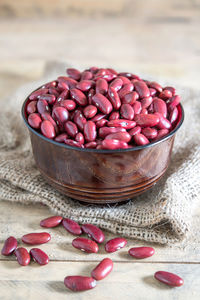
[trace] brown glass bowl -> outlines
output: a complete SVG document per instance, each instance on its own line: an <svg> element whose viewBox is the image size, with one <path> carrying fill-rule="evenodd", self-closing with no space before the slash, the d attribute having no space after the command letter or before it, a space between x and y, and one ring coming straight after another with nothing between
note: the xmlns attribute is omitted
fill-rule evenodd
<svg viewBox="0 0 200 300"><path fill-rule="evenodd" d="M27 121L26 108L29 101L27 96L22 108L22 115L25 123L29 130L34 158L37 166L43 176L48 183L60 192L72 198L80 200L84 202L101 204L121 202L132 198L151 188L164 174L169 164L174 140L175 134L182 124L184 117L183 107L179 104L177 107L179 111L179 117L174 128L168 135L161 139L144 146L139 146L127 149L117 150L107 150L83 149L70 146L56 142L45 137L29 125Z"/></svg>

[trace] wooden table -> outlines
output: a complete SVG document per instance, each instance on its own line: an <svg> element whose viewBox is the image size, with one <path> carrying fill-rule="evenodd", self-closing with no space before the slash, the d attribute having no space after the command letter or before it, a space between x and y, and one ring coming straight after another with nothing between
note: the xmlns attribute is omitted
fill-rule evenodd
<svg viewBox="0 0 200 300"><path fill-rule="evenodd" d="M187 86L199 87L200 51L199 33L200 23L197 12L193 7L193 11L185 9L183 16L174 17L174 10L171 16L167 10L165 19L159 17L159 13L153 18L141 18L111 19L96 19L38 20L4 20L0 21L0 91L1 99L16 89L20 84L40 78L46 61L58 59L82 67L93 65L112 65L119 69L132 70L136 73L141 73L164 78L170 82L176 81ZM135 240L129 240L126 248L118 252L107 255L101 245L99 254L86 254L74 249L71 245L72 236L67 233L62 227L47 231L52 232L52 241L40 247L50 255L50 263L46 266L41 267L34 263L27 267L20 267L13 257L0 257L0 299L4 300L45 299L51 300L70 299L106 299L116 300L121 299L168 299L200 299L200 236L191 237L189 244L183 249L177 246L155 246L156 254L151 258L139 261L127 257L127 250L132 246L146 244ZM0 202L0 248L5 239L10 235L14 235L19 239L24 233L41 231L39 224L40 220L52 214L46 207L38 205L32 206L24 206L14 203ZM114 259L114 269L107 279L99 283L95 289L84 293L73 294L64 287L63 280L65 276L75 274L88 275L93 267L105 256ZM154 280L153 275L156 270L166 270L180 274L185 280L184 286L180 288L170 288ZM200 208L195 213L194 221L200 225ZM64 236L66 239L65 243L59 243L59 236ZM113 236L109 234L105 234L107 238Z"/></svg>

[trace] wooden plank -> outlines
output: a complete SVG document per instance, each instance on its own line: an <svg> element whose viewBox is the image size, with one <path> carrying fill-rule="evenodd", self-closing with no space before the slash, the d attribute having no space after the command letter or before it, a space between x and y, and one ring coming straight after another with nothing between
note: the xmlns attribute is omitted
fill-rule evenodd
<svg viewBox="0 0 200 300"><path fill-rule="evenodd" d="M31 232L37 232L46 231L51 233L52 239L49 243L40 246L43 250L47 252L52 260L79 261L100 261L105 255L116 261L129 261L134 259L129 257L127 253L129 248L134 246L151 245L151 244L140 241L132 240L128 239L128 245L123 249L117 252L111 254L107 254L104 249L104 245L100 245L100 249L98 254L86 254L72 247L71 243L74 237L65 230L62 226L52 229L45 229L39 226L40 220L52 215L48 208L41 205L25 206L17 203L1 202L0 207L0 216L1 214L0 227L1 236L0 249L2 246L4 241L8 236L13 235L19 240L23 234ZM193 240L183 249L175 245L173 247L154 245L153 246L156 250L156 254L152 257L145 260L146 263L153 262L200 262L200 236L190 238ZM106 233L106 240L115 237L111 233ZM6 260L11 260L15 257L10 257L8 258L1 256L1 259ZM27 246L27 250L32 247Z"/></svg>
<svg viewBox="0 0 200 300"><path fill-rule="evenodd" d="M52 262L45 266L38 266L34 263L27 267L19 267L16 262L0 262L0 288L1 292L0 299L5 300L13 299L18 300L26 299L33 300L38 299L59 300L63 299L96 300L104 299L109 300L133 299L142 300L146 299L161 300L178 299L182 300L199 299L200 295L200 270L199 265L156 264L120 263L115 263L113 271L106 279L99 282L95 289L86 292L78 293L74 293L65 288L63 281L64 277L70 275L77 275L89 276L91 270L95 267L96 263L78 262ZM153 274L159 270L167 270L179 274L184 279L185 283L182 287L176 288L169 287L157 281L153 278Z"/></svg>

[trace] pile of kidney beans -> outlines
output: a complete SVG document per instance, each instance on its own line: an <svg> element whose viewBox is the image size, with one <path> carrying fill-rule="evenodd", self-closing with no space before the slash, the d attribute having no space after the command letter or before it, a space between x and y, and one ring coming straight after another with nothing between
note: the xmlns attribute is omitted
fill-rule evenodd
<svg viewBox="0 0 200 300"><path fill-rule="evenodd" d="M143 80L138 76L127 72L118 73L114 70L109 68L105 69L101 68L92 67L82 72L72 68L67 69L68 76L60 76L54 81L47 83L30 95L26 109L28 116L28 122L30 126L48 138L68 145L82 148L97 149L124 149L148 144L162 138L168 134L176 125L179 113L177 107L180 101L180 96L176 94L175 88L171 87L162 87L159 83Z"/></svg>
<svg viewBox="0 0 200 300"><path fill-rule="evenodd" d="M40 226L47 228L52 228L62 224L67 231L73 235L80 235L84 233L88 235L90 239L79 237L75 238L72 242L72 246L75 248L88 253L97 253L99 250L98 244L104 242L105 238L104 234L101 229L94 225L90 224L85 224L80 227L74 220L67 218L63 218L60 216L53 216L40 221ZM104 279L113 269L113 261L109 258L104 258L91 272L90 277L77 275L64 277L64 283L66 287L73 291L82 291L91 289L95 287L97 281ZM38 248L32 248L29 253L24 247L17 247L18 243L15 237L11 236L5 242L1 252L2 255L8 256L14 253L19 264L26 267L30 262L31 256L38 264L43 265L48 264L49 258L45 252ZM154 274L154 276L157 280L170 286L177 287L183 285L183 279L177 275L166 271L159 271ZM23 243L31 245L37 245L49 242L51 239L50 233L45 232L39 233L31 233L24 235L21 239ZM152 256L156 251L150 247L132 247L128 252L131 257L138 259L143 259ZM107 241L105 245L105 251L108 253L112 253L126 246L127 240L121 237L117 237Z"/></svg>

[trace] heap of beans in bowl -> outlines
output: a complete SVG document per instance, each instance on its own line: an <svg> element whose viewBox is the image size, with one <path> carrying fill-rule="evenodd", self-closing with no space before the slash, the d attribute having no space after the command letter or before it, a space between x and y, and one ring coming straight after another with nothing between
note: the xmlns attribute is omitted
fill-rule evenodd
<svg viewBox="0 0 200 300"><path fill-rule="evenodd" d="M75 147L93 149L106 149L110 150L119 149L125 149L149 144L162 138L167 135L176 125L179 113L177 106L180 101L180 96L176 94L176 89L170 86L162 87L159 83L141 79L140 77L134 74L126 72L119 73L111 68L103 68L92 67L81 72L73 67L66 70L68 76L60 76L55 80L44 85L30 95L27 103L26 110L29 125L47 138Z"/></svg>

